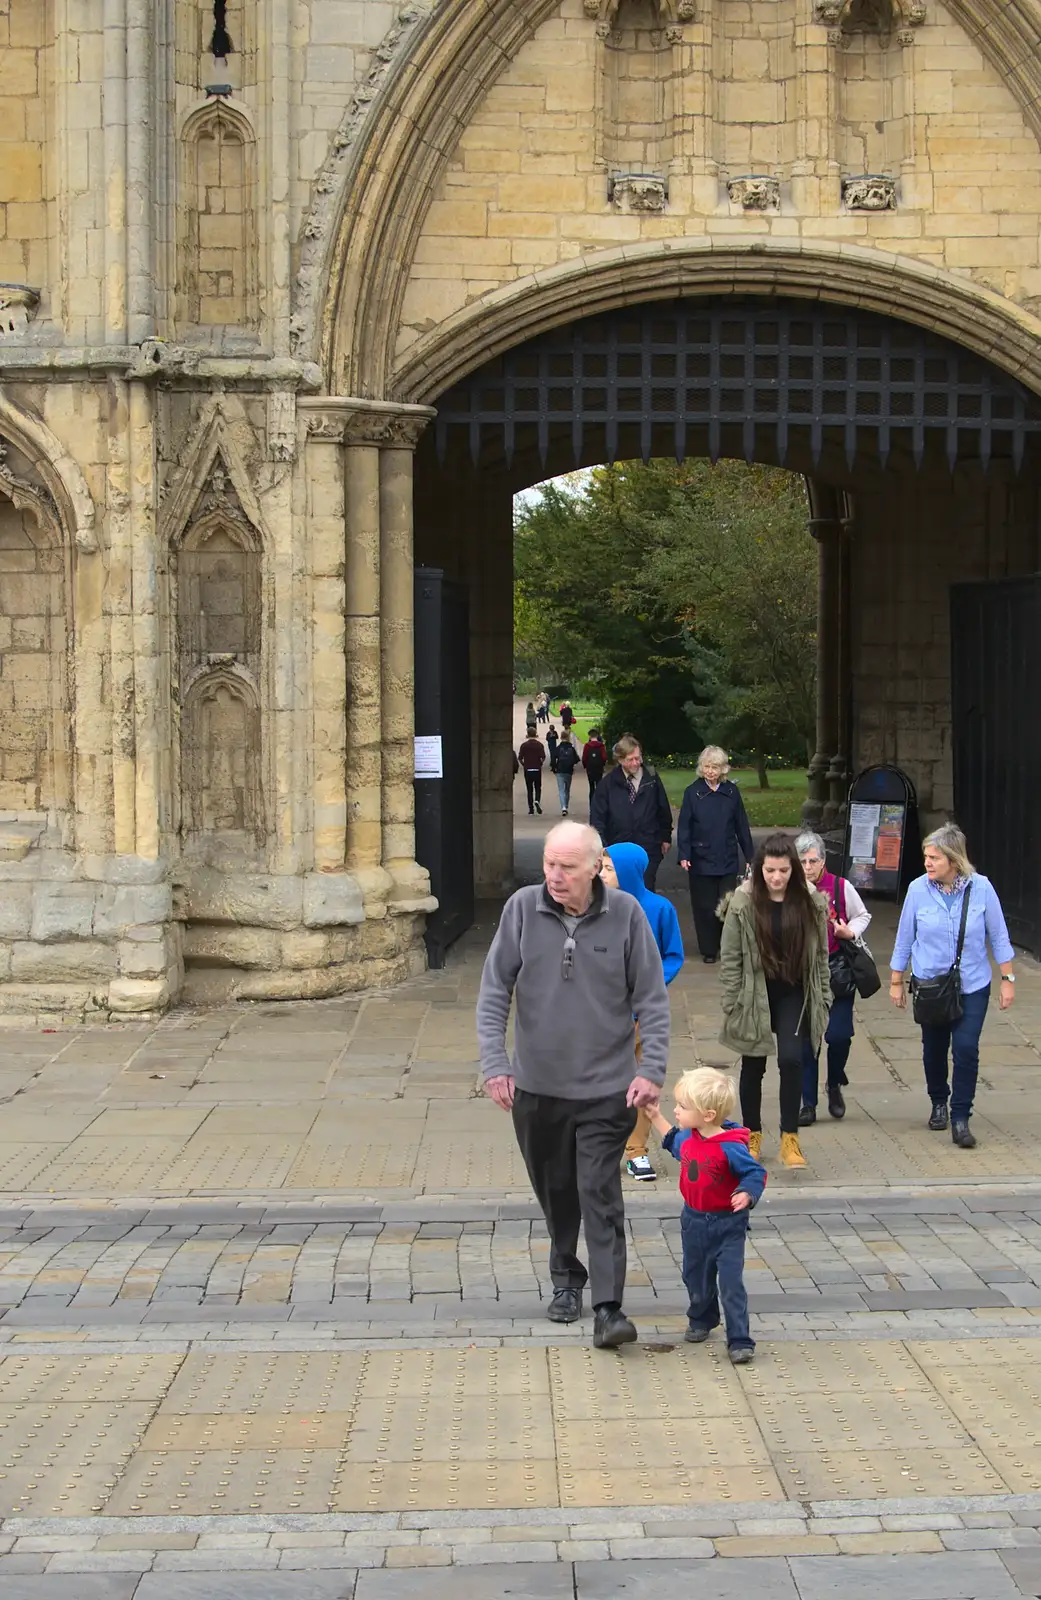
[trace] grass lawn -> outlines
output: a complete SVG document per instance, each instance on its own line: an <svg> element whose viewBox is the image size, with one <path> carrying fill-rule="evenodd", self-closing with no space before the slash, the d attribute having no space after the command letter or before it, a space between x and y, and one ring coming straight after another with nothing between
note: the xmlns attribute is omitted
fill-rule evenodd
<svg viewBox="0 0 1041 1600"><path fill-rule="evenodd" d="M750 823L753 827L795 827L801 823L801 808L806 796L806 769L771 771L769 775L770 789L760 793L756 770L733 768L729 778L740 787ZM679 806L685 790L696 778L692 769L661 770L660 774L672 804Z"/></svg>

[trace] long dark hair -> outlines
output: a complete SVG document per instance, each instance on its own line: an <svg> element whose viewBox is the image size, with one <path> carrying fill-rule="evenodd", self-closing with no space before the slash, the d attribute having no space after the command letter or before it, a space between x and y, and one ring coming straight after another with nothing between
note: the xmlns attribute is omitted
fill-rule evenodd
<svg viewBox="0 0 1041 1600"><path fill-rule="evenodd" d="M776 833L766 838L757 849L752 868L751 892L756 940L766 977L796 984L804 983L809 954L818 935L814 909L802 866L793 841L787 834ZM763 864L767 857L790 860L792 868L784 899L780 903L780 943L775 942L772 903L763 874Z"/></svg>

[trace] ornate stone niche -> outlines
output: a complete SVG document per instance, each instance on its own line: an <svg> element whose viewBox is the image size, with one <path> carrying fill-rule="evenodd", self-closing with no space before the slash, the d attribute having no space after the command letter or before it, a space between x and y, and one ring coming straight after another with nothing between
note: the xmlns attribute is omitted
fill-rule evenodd
<svg viewBox="0 0 1041 1600"><path fill-rule="evenodd" d="M23 332L34 319L39 305L40 296L38 291L26 285L5 283L0 283L0 342L7 335L17 335Z"/></svg>
<svg viewBox="0 0 1041 1600"><path fill-rule="evenodd" d="M891 175L907 169L915 159L915 87L914 54L910 47L926 18L925 0L815 0L814 19L828 28L830 41L837 49L835 151L842 171L869 177L875 174ZM856 209L889 209L895 202L895 196L884 206L879 191L872 191L869 205L858 205Z"/></svg>
<svg viewBox="0 0 1041 1600"><path fill-rule="evenodd" d="M595 9L587 5L587 14L596 17L597 44L594 93L595 164L614 175L610 196L620 209L651 211L663 210L666 197L664 178L677 150L677 86L682 70L683 30L678 0L599 0ZM636 180L658 179L659 189L628 190L620 181L630 175Z"/></svg>
<svg viewBox="0 0 1041 1600"><path fill-rule="evenodd" d="M866 174L861 176L843 178L842 183L842 196L844 204L849 210L873 212L896 209L896 181L887 175Z"/></svg>
<svg viewBox="0 0 1041 1600"><path fill-rule="evenodd" d="M256 192L256 145L251 127L239 110L217 101L192 115L181 135L181 200L178 210L178 281L181 289L177 321L186 328L217 327L255 329L259 319L257 268L259 245Z"/></svg>
<svg viewBox="0 0 1041 1600"><path fill-rule="evenodd" d="M232 662L200 675L188 688L182 712L182 832L189 837L221 836L228 842L253 840L259 846L264 840L260 748L260 713L255 686Z"/></svg>
<svg viewBox="0 0 1041 1600"><path fill-rule="evenodd" d="M731 204L739 207L742 211L752 213L772 213L778 211L780 206L780 179L769 175L753 174L731 178L726 185Z"/></svg>

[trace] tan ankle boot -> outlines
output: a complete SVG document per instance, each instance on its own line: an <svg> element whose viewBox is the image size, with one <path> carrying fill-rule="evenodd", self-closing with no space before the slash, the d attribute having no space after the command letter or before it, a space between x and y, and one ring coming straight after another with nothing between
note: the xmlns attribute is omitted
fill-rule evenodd
<svg viewBox="0 0 1041 1600"><path fill-rule="evenodd" d="M780 1157L783 1164L791 1168L805 1168L807 1163L801 1151L798 1135L794 1133L782 1133L780 1144Z"/></svg>
<svg viewBox="0 0 1041 1600"><path fill-rule="evenodd" d="M757 1159L760 1158L762 1142L762 1131L751 1131L749 1138L749 1149L752 1156Z"/></svg>

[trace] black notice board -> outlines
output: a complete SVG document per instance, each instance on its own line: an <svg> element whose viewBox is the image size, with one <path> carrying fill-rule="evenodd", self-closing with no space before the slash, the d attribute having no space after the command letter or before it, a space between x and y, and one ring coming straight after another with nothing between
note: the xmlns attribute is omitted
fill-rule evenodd
<svg viewBox="0 0 1041 1600"><path fill-rule="evenodd" d="M853 781L849 793L843 855L842 873L860 892L898 898L911 880L920 870L920 840L916 794L911 780L898 767L878 765L864 770Z"/></svg>

